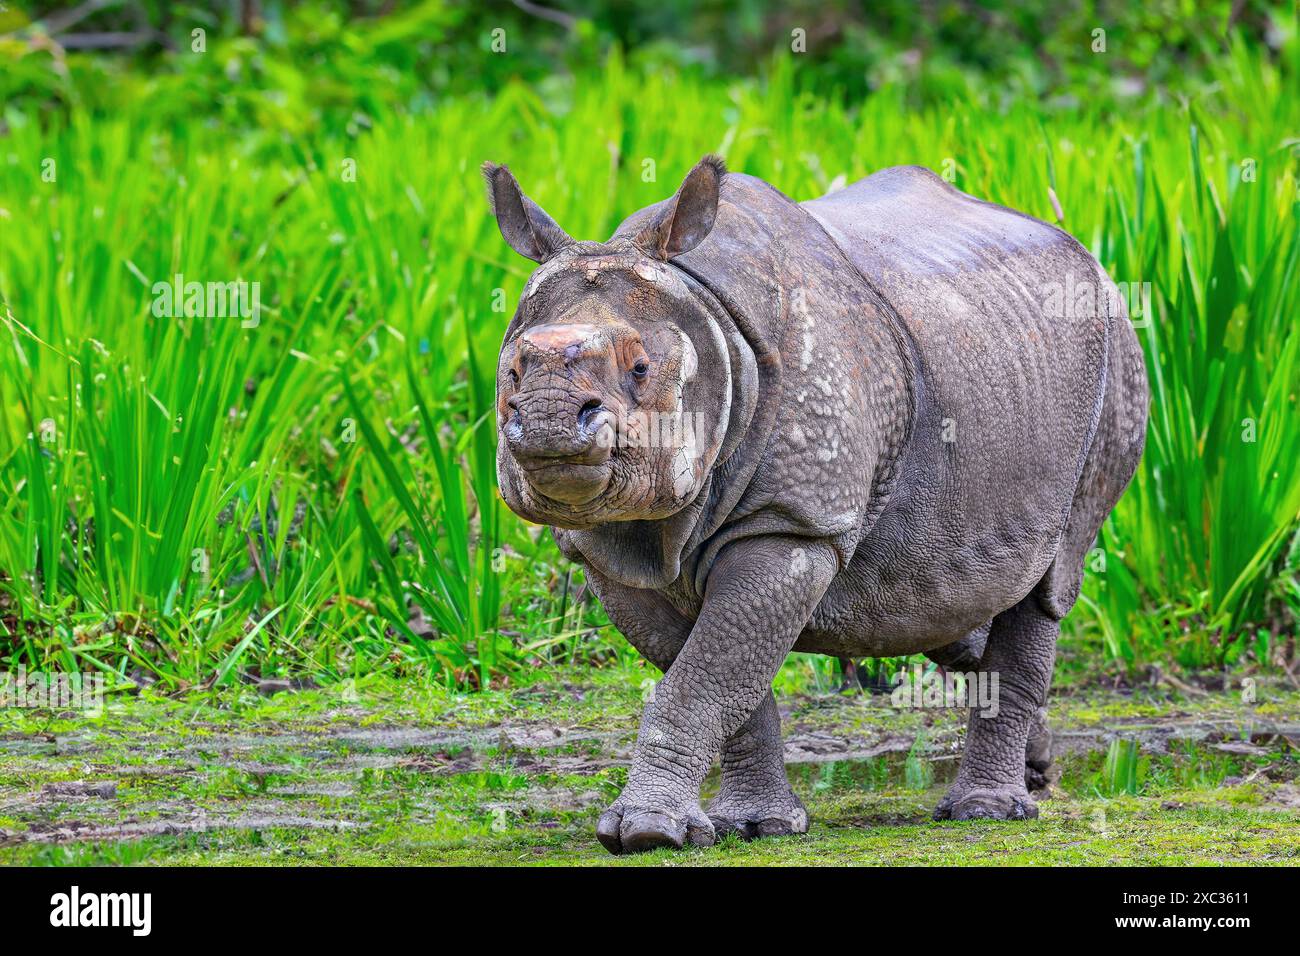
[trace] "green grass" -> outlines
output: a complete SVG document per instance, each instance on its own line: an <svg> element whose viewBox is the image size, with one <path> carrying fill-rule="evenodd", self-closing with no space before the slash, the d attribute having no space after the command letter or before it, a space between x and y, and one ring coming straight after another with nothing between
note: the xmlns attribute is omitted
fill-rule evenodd
<svg viewBox="0 0 1300 956"><path fill-rule="evenodd" d="M594 839L594 821L530 835L492 833L490 825L475 830L393 824L358 836L284 828L197 837L159 837L139 841L33 847L13 856L13 865L104 866L137 865L193 866L338 865L387 866L972 866L1295 866L1300 850L1287 835L1294 822L1271 811L1236 808L1198 808L1183 812L1162 812L1150 803L1087 804L1069 811L1046 810L1038 821L948 824L927 823L918 801L881 801L852 823L812 823L809 834L744 843L732 836L710 849L662 850L633 857L611 857ZM888 821L908 812L916 819L908 824L873 823L872 816Z"/></svg>
<svg viewBox="0 0 1300 956"><path fill-rule="evenodd" d="M527 191L577 237L605 238L625 215L670 193L689 166L709 150L802 200L887 165L912 162L952 172L959 189L1053 220L1052 190L1070 229L1121 283L1150 283L1151 322L1140 330L1154 392L1149 440L1141 472L1104 531L1068 629L1077 643L1130 668L1161 660L1208 667L1251 650L1266 664L1300 601L1288 555L1300 511L1297 302L1297 151L1300 105L1284 88L1295 79L1238 42L1219 61L1219 94L1187 104L1130 106L953 103L941 110L907 111L904 89L887 86L859 105L805 95L788 57L762 81L726 83L627 68L619 58L572 82L441 100L419 115L381 114L351 130L300 132L190 119L141 95L108 115L75 108L46 122L11 114L0 157L0 621L10 662L162 681L170 689L234 681L240 673L308 673L327 681L374 671L429 674L448 686L477 687L559 661L624 659L628 653L548 540L505 510L494 489L493 369L500 339L530 265L507 250L488 214L476 167L485 158L509 162ZM234 318L153 317L151 285L179 273L194 281L260 281L263 311L255 329Z"/></svg>

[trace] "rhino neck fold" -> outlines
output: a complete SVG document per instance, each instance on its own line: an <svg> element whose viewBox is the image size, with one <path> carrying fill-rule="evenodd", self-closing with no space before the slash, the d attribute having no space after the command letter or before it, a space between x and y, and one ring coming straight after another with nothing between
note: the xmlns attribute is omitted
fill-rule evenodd
<svg viewBox="0 0 1300 956"><path fill-rule="evenodd" d="M782 365L780 353L764 330L771 327L770 316L752 315L752 303L728 294L727 285L710 278L687 263L687 256L673 262L689 280L703 290L702 297L721 315L720 323L729 331L729 340L740 357L740 371L735 377L736 406L744 411L734 417L712 475L712 486L699 496L704 502L688 547L695 548L715 533L729 517L746 492L766 450L780 404ZM775 289L774 302L782 298L778 284Z"/></svg>
<svg viewBox="0 0 1300 956"><path fill-rule="evenodd" d="M583 530L554 529L554 535L563 552L571 558L580 558L607 577L633 588L662 589L675 581L681 572L681 559L695 535L700 516L712 482L710 476L694 500L674 515L664 519L611 522Z"/></svg>

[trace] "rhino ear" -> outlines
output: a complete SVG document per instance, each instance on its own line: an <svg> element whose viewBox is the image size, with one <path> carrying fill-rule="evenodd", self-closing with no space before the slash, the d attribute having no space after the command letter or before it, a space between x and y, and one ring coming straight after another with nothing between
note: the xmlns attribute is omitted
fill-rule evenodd
<svg viewBox="0 0 1300 956"><path fill-rule="evenodd" d="M539 263L544 262L575 241L544 211L523 193L517 181L506 166L485 162L481 168L488 187L488 198L502 235L509 245L518 253Z"/></svg>
<svg viewBox="0 0 1300 956"><path fill-rule="evenodd" d="M665 205L663 210L636 238L636 244L648 254L660 260L667 260L690 251L706 237L713 227L716 218L721 182L726 170L723 159L710 154L704 157L690 172L675 195Z"/></svg>

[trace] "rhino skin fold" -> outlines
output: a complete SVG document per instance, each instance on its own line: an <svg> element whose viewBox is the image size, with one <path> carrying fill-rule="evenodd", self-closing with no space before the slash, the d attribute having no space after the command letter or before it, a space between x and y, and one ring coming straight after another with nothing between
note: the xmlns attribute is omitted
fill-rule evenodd
<svg viewBox="0 0 1300 956"><path fill-rule="evenodd" d="M1149 396L1141 350L1117 290L1095 259L1066 232L1032 217L965 195L922 167L891 167L817 200L797 204L760 179L730 172L711 155L694 167L673 197L631 215L607 242L576 241L524 194L506 166L484 164L489 194L502 235L516 251L538 262L505 335L498 368L499 482L504 501L522 518L550 526L564 555L581 565L612 622L664 675L643 715L626 788L599 820L596 836L613 853L713 843L725 831L749 838L806 831L807 813L787 782L772 679L791 650L855 657L924 653L946 668L997 675L997 708L973 708L958 777L934 813L937 819L1031 818L1052 757L1045 709L1060 621L1077 599L1087 550L1136 469L1144 441ZM721 791L705 810L699 806L699 784L720 754Z"/></svg>

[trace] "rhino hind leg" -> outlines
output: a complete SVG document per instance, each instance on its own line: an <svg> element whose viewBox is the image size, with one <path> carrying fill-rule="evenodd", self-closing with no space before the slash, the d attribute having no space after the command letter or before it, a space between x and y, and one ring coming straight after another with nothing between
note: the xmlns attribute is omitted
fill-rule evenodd
<svg viewBox="0 0 1300 956"><path fill-rule="evenodd" d="M1024 819L1037 817L1038 808L1030 793L1027 757L1038 760L1040 755L1030 752L1040 750L1046 725L1042 714L1054 664L1059 621L1046 612L1032 595L994 618L979 670L1000 675L997 706L986 711L971 708L964 753L956 780L933 814L937 820L1000 819ZM1050 755L1050 734L1046 748Z"/></svg>
<svg viewBox="0 0 1300 956"><path fill-rule="evenodd" d="M1087 557L1105 520L1118 501L1136 471L1145 442L1149 397L1144 358L1133 327L1122 310L1109 318L1110 334L1106 387L1097 427L1087 455L1056 558L1032 595L1045 616L1058 621L1071 611L1080 591ZM1026 743L1025 782L1028 791L1042 794L1049 790L1055 776L1052 772L1052 736L1048 724L1044 698L1031 720Z"/></svg>

